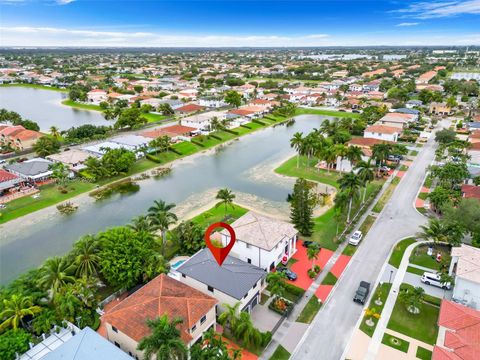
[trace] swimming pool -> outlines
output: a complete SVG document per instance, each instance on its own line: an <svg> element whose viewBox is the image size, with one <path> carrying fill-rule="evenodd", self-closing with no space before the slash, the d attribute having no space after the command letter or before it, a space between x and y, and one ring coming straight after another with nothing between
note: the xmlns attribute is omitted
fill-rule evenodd
<svg viewBox="0 0 480 360"><path fill-rule="evenodd" d="M175 270L183 264L186 260L178 260L178 261L171 265L171 267L174 271Z"/></svg>

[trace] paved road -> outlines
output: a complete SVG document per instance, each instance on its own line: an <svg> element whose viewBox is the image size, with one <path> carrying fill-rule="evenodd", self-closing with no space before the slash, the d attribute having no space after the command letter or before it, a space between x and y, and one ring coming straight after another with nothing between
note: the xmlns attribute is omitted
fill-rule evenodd
<svg viewBox="0 0 480 360"><path fill-rule="evenodd" d="M420 225L426 223L426 218L419 214L413 207L416 196L425 176L425 170L433 161L436 146L432 137L422 149L406 174L398 185L391 198L365 238L363 242L340 279L330 299L319 313L294 353L292 359L307 360L305 359L339 360L351 336L353 330L362 312L362 307L352 302L353 295L360 281L364 280L374 284L393 246L398 240L416 233Z"/></svg>

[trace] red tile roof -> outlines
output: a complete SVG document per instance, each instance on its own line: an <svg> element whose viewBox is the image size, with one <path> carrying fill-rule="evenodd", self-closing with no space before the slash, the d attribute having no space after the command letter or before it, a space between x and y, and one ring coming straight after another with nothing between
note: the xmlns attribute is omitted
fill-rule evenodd
<svg viewBox="0 0 480 360"><path fill-rule="evenodd" d="M480 186L469 185L467 184L463 184L461 189L462 193L465 198L473 198L480 199Z"/></svg>
<svg viewBox="0 0 480 360"><path fill-rule="evenodd" d="M400 129L393 127L381 125L371 125L365 129L365 132L380 133L385 134L389 134L400 133Z"/></svg>
<svg viewBox="0 0 480 360"><path fill-rule="evenodd" d="M176 109L175 111L188 113L190 112L194 112L199 111L205 109L205 108L206 107L195 104L187 104L183 106Z"/></svg>
<svg viewBox="0 0 480 360"><path fill-rule="evenodd" d="M189 343L192 339L188 331L196 323L214 307L219 301L164 274L161 274L124 300L104 315L102 320L114 326L130 338L138 342L143 338L151 334L151 330L146 323L146 319L154 319L165 314L171 319L178 317L183 318L183 323L178 325L182 339L185 343Z"/></svg>
<svg viewBox="0 0 480 360"><path fill-rule="evenodd" d="M4 182L16 179L18 178L17 176L13 174L2 169L0 169L0 182Z"/></svg>
<svg viewBox="0 0 480 360"><path fill-rule="evenodd" d="M30 130L24 130L22 131L21 131L15 135L16 138L22 141L38 139L39 138L43 135L42 134L36 131Z"/></svg>
<svg viewBox="0 0 480 360"><path fill-rule="evenodd" d="M185 135L197 130L196 128L179 125L174 125L170 126L156 129L151 131L147 131L140 134L143 136L154 138L157 138L161 136L167 136L172 137L181 135Z"/></svg>
<svg viewBox="0 0 480 360"><path fill-rule="evenodd" d="M480 352L480 312L462 305L449 301L443 300L441 305L438 325L447 329L445 333L445 337L443 347L435 346L433 353L432 360L472 360L477 359Z"/></svg>
<svg viewBox="0 0 480 360"><path fill-rule="evenodd" d="M244 109L232 109L234 110L230 110L229 113L242 116L246 116L250 115L255 114L255 111L248 110Z"/></svg>
<svg viewBox="0 0 480 360"><path fill-rule="evenodd" d="M348 143L348 145L353 145L363 147L372 147L377 144L382 144L386 143L389 144L393 144L393 142L378 139L370 138L352 138Z"/></svg>

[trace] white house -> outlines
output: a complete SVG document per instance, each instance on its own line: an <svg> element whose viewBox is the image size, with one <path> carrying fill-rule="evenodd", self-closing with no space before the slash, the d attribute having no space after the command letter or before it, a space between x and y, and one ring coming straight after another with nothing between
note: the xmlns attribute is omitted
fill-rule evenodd
<svg viewBox="0 0 480 360"><path fill-rule="evenodd" d="M467 245L463 244L459 247L453 247L451 254L452 258L449 270L449 274L455 277L453 293L453 300L480 311L480 249Z"/></svg>
<svg viewBox="0 0 480 360"><path fill-rule="evenodd" d="M235 244L231 250L230 255L248 263L259 267L267 271L273 270L282 260L285 255L288 260L297 250L296 245L298 232L292 224L283 221L270 218L252 211L250 211L231 224L232 228L235 230L236 238ZM230 242L230 234L226 231L222 231L222 242L224 246Z"/></svg>
<svg viewBox="0 0 480 360"><path fill-rule="evenodd" d="M400 128L390 126L374 124L366 128L364 132L364 138L370 138L388 141L396 142L401 132Z"/></svg>
<svg viewBox="0 0 480 360"><path fill-rule="evenodd" d="M108 99L107 92L103 90L99 89L95 89L90 91L87 93L87 99L89 103L95 104L97 105L104 101L107 101Z"/></svg>
<svg viewBox="0 0 480 360"><path fill-rule="evenodd" d="M198 129L202 129L206 130L208 129L213 118L217 118L220 122L226 118L226 111L211 111L209 112L201 113L186 117L181 119L181 125L191 127Z"/></svg>
<svg viewBox="0 0 480 360"><path fill-rule="evenodd" d="M222 98L210 97L203 97L198 99L198 104L209 108L219 108L225 106L226 104L223 100Z"/></svg>

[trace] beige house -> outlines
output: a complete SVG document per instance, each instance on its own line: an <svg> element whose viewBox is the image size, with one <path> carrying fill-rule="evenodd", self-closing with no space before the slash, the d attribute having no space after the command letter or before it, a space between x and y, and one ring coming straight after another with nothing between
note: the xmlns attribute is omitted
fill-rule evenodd
<svg viewBox="0 0 480 360"><path fill-rule="evenodd" d="M451 107L444 103L440 103L434 102L430 104L429 111L431 114L438 115L452 115L453 113L453 109L452 111Z"/></svg>
<svg viewBox="0 0 480 360"><path fill-rule="evenodd" d="M48 159L54 162L62 163L67 166L68 166L70 170L77 171L75 170L80 170L85 167L83 164L86 160L86 159L92 155L82 150L77 149L73 149L59 153L50 155L46 157Z"/></svg>
<svg viewBox="0 0 480 360"><path fill-rule="evenodd" d="M132 356L143 360L143 353L137 349L138 343L145 337L151 335L151 331L145 321L155 319L166 314L170 320L178 316L184 320L178 326L181 338L186 345L190 346L202 340L203 333L216 325L216 310L217 300L166 275L161 274L110 310L102 318L106 327L108 340Z"/></svg>

